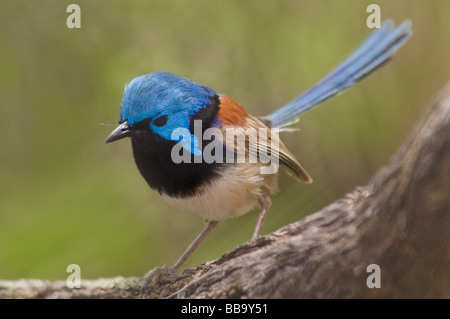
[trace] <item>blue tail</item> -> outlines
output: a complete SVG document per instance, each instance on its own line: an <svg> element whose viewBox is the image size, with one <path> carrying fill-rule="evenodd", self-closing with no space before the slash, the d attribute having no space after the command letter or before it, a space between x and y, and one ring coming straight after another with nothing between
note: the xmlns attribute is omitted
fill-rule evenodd
<svg viewBox="0 0 450 319"><path fill-rule="evenodd" d="M344 91L369 74L381 65L389 60L392 56L409 38L412 34L411 27L412 24L410 20L405 21L399 26L394 29L394 23L389 20L380 25L382 27L371 33L355 52L329 74L314 86L304 93L262 119L270 121L273 127L284 127L297 122L300 115L328 99Z"/></svg>

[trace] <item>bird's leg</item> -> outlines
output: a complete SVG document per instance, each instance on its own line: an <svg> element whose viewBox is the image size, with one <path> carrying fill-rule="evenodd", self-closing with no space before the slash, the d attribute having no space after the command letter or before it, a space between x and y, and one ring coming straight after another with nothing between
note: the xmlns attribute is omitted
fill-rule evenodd
<svg viewBox="0 0 450 319"><path fill-rule="evenodd" d="M252 236L252 240L255 240L259 235L268 211L271 205L271 199L268 199L264 200L260 199L259 201L260 211L256 225Z"/></svg>
<svg viewBox="0 0 450 319"><path fill-rule="evenodd" d="M177 271L184 263L197 247L201 242L214 228L217 224L219 222L208 222L206 226L203 230L197 237L190 245L183 254L173 266L172 268Z"/></svg>

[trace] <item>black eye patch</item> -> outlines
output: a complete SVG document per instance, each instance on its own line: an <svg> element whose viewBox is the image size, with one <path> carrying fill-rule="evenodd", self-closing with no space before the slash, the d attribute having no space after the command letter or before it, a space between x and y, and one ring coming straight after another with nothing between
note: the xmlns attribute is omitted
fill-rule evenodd
<svg viewBox="0 0 450 319"><path fill-rule="evenodd" d="M157 127L161 127L165 125L167 123L168 119L168 115L163 115L157 118L153 121L153 125Z"/></svg>
<svg viewBox="0 0 450 319"><path fill-rule="evenodd" d="M150 120L149 119L145 119L145 120L135 123L132 125L131 126L132 129L137 130L149 130L149 124Z"/></svg>

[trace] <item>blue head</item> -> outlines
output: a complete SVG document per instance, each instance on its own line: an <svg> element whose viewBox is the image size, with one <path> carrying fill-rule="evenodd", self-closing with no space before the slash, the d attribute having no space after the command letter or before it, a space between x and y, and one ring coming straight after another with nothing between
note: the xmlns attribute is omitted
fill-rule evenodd
<svg viewBox="0 0 450 319"><path fill-rule="evenodd" d="M180 129L179 132L187 132L190 128L191 118L195 115L202 109L206 108L213 102L217 95L212 89L194 82L186 78L167 72L156 72L137 77L126 85L121 105L121 117L120 121L121 125L108 137L107 142L111 142L126 136L131 136L133 128L147 129L167 140L179 141L183 140L180 135L174 134L174 130ZM202 152L194 146L198 144L197 136L190 135L192 142L182 146L197 156Z"/></svg>

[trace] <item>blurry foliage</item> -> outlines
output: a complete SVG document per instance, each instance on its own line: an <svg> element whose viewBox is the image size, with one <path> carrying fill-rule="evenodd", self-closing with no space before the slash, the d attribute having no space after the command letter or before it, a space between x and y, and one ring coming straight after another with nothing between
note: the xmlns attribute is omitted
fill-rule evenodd
<svg viewBox="0 0 450 319"><path fill-rule="evenodd" d="M35 277L43 279L66 279L66 265L73 263L81 265L82 278L141 275L154 266L172 265L204 225L199 218L172 208L148 187L137 171L128 140L104 146L104 140L118 120L121 97L124 84L140 74L163 70L183 75L237 99L253 115L263 115L293 98L316 82L347 56L370 32L365 25L367 1L300 0L296 1L207 1L75 1L81 8L81 29L66 28L66 6L74 1L1 1L0 5L0 137L0 279ZM297 183L283 172L280 176L280 193L276 196L262 233L268 233L326 205L367 180L396 150L420 116L433 95L450 77L450 3L446 0L423 1L400 0L395 1L377 1L382 10L382 20L392 18L397 24L408 18L413 21L414 36L398 53L394 60L345 94L337 97L303 116L297 133L283 135L286 144L315 179L312 185ZM199 248L185 266L190 266L215 258L250 238L258 214L254 211L240 218L222 222Z"/></svg>

